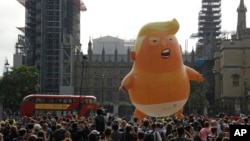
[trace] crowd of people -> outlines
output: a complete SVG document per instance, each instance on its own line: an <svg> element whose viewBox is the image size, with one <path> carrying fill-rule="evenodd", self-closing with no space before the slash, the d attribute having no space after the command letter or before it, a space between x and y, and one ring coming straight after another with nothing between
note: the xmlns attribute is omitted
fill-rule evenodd
<svg viewBox="0 0 250 141"><path fill-rule="evenodd" d="M214 117L210 118L203 116L192 114L184 117L186 119L179 119L174 116L170 116L162 118L144 118L142 121L135 117L128 119L120 117L108 116L105 113L102 109L98 109L95 116L78 118L71 114L59 117L50 113L37 115L32 117L23 117L18 121L11 117L0 122L0 141L230 141L229 126L230 124L237 125L248 125L250 117L230 116L221 113Z"/></svg>

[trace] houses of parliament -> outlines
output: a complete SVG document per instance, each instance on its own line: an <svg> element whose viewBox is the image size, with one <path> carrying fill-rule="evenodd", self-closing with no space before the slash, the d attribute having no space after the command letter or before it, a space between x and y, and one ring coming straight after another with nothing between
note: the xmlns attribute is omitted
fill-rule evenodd
<svg viewBox="0 0 250 141"><path fill-rule="evenodd" d="M40 93L45 94L63 94L92 95L96 96L98 104L103 106L110 107L118 114L118 108L122 105L132 107L128 95L120 94L118 90L122 79L131 69L133 62L130 58L130 51L134 49L134 40L124 40L117 37L107 36L94 39L90 39L88 45L80 45L80 13L87 10L85 6L79 1L73 1L69 0L62 3L58 0L52 1L39 1L27 0L26 3L21 3L26 7L26 12L25 35L18 35L18 41L15 46L16 50L14 57L14 68L21 65L34 66L38 67L40 79ZM239 114L241 113L250 114L250 28L247 27L246 20L247 7L244 4L244 0L239 0L239 6L231 10L237 10L238 15L237 20L232 21L237 23L236 33L227 38L221 38L221 0L202 0L202 8L198 16L198 33L193 37L198 38L195 51L187 54L183 53L184 64L191 66L203 74L205 81L205 95L208 101L207 110L203 113L212 115L222 111L226 113ZM82 46L88 47L88 53L83 55L81 51Z"/></svg>

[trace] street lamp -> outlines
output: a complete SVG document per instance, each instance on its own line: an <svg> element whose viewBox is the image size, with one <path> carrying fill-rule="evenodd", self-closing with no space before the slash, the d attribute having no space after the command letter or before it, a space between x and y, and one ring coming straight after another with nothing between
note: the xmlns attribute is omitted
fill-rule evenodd
<svg viewBox="0 0 250 141"><path fill-rule="evenodd" d="M221 99L222 105L222 113L224 113L224 99Z"/></svg>
<svg viewBox="0 0 250 141"><path fill-rule="evenodd" d="M82 67L81 71L82 69L81 76L80 89L80 97L82 94L82 88L83 80L85 65L86 60L87 62L87 57L83 55L82 58Z"/></svg>
<svg viewBox="0 0 250 141"><path fill-rule="evenodd" d="M6 75L8 73L9 65L8 60L6 60L5 65Z"/></svg>
<svg viewBox="0 0 250 141"><path fill-rule="evenodd" d="M104 108L103 101L104 103L104 80L105 76L106 75L102 74L102 99L101 103Z"/></svg>
<svg viewBox="0 0 250 141"><path fill-rule="evenodd" d="M80 115L81 103L81 99L80 101L82 94L83 80L85 65L86 60L87 62L87 57L82 54L82 67L81 71L82 69L81 74L80 88L79 99L78 114L78 118Z"/></svg>
<svg viewBox="0 0 250 141"><path fill-rule="evenodd" d="M5 74L6 82L4 83L6 83L5 87L6 93L5 95L4 93L4 99L2 107L3 111L2 112L2 118L3 118L5 110L6 110L6 94L8 95L7 84L8 86L7 82L8 80L7 76L8 78L8 74L9 64L7 59L4 66L5 66L5 72L6 70Z"/></svg>
<svg viewBox="0 0 250 141"><path fill-rule="evenodd" d="M247 79L244 79L244 90L245 104L245 114L247 115L248 110L247 105L248 107L247 102Z"/></svg>

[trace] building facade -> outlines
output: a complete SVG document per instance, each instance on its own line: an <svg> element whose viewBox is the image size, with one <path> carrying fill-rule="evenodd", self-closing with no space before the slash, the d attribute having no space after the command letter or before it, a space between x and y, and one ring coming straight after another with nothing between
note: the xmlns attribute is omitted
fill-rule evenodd
<svg viewBox="0 0 250 141"><path fill-rule="evenodd" d="M83 77L82 90L82 95L93 95L97 97L97 102L99 105L104 107L110 111L114 111L114 114L118 114L118 105L124 105L122 106L132 107L128 95L126 95L119 93L119 87L122 80L125 75L129 72L132 67L133 62L130 58L130 50L134 48L133 40L129 41L125 41L121 39L114 37L109 36L105 36L99 38L93 39L93 43L90 39L88 46L88 52L87 56L88 60L85 64L81 75L78 75ZM131 110L127 113L131 115L132 111Z"/></svg>
<svg viewBox="0 0 250 141"><path fill-rule="evenodd" d="M220 50L215 53L214 73L215 79L215 93L216 107L226 113L238 114L242 113L249 114L250 108L250 90L249 92L250 86L250 28L246 28L246 14L247 10L244 4L244 0L240 0L240 3L237 9L238 14L238 18L236 30L236 34L232 35L231 39L227 39L223 40L221 45Z"/></svg>
<svg viewBox="0 0 250 141"><path fill-rule="evenodd" d="M34 65L38 67L40 78L40 93L49 94L73 94L78 93L80 89L79 80L76 80L77 69L76 69L81 61L81 56L80 31L80 11L85 11L86 9L83 3L79 0L19 0L19 2L25 6L26 13L25 16L25 33L23 39L21 37L21 35L16 47L16 52L14 56L14 64L17 66L21 64L32 66ZM25 42L23 46L22 39Z"/></svg>

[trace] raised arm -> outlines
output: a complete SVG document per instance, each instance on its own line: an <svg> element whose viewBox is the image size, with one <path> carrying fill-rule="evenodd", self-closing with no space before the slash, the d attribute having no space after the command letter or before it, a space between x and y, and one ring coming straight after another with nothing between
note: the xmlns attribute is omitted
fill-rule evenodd
<svg viewBox="0 0 250 141"><path fill-rule="evenodd" d="M186 71L188 75L190 81L191 80L199 82L203 82L204 80L203 75L201 74L195 70L187 66L184 67L186 67Z"/></svg>

